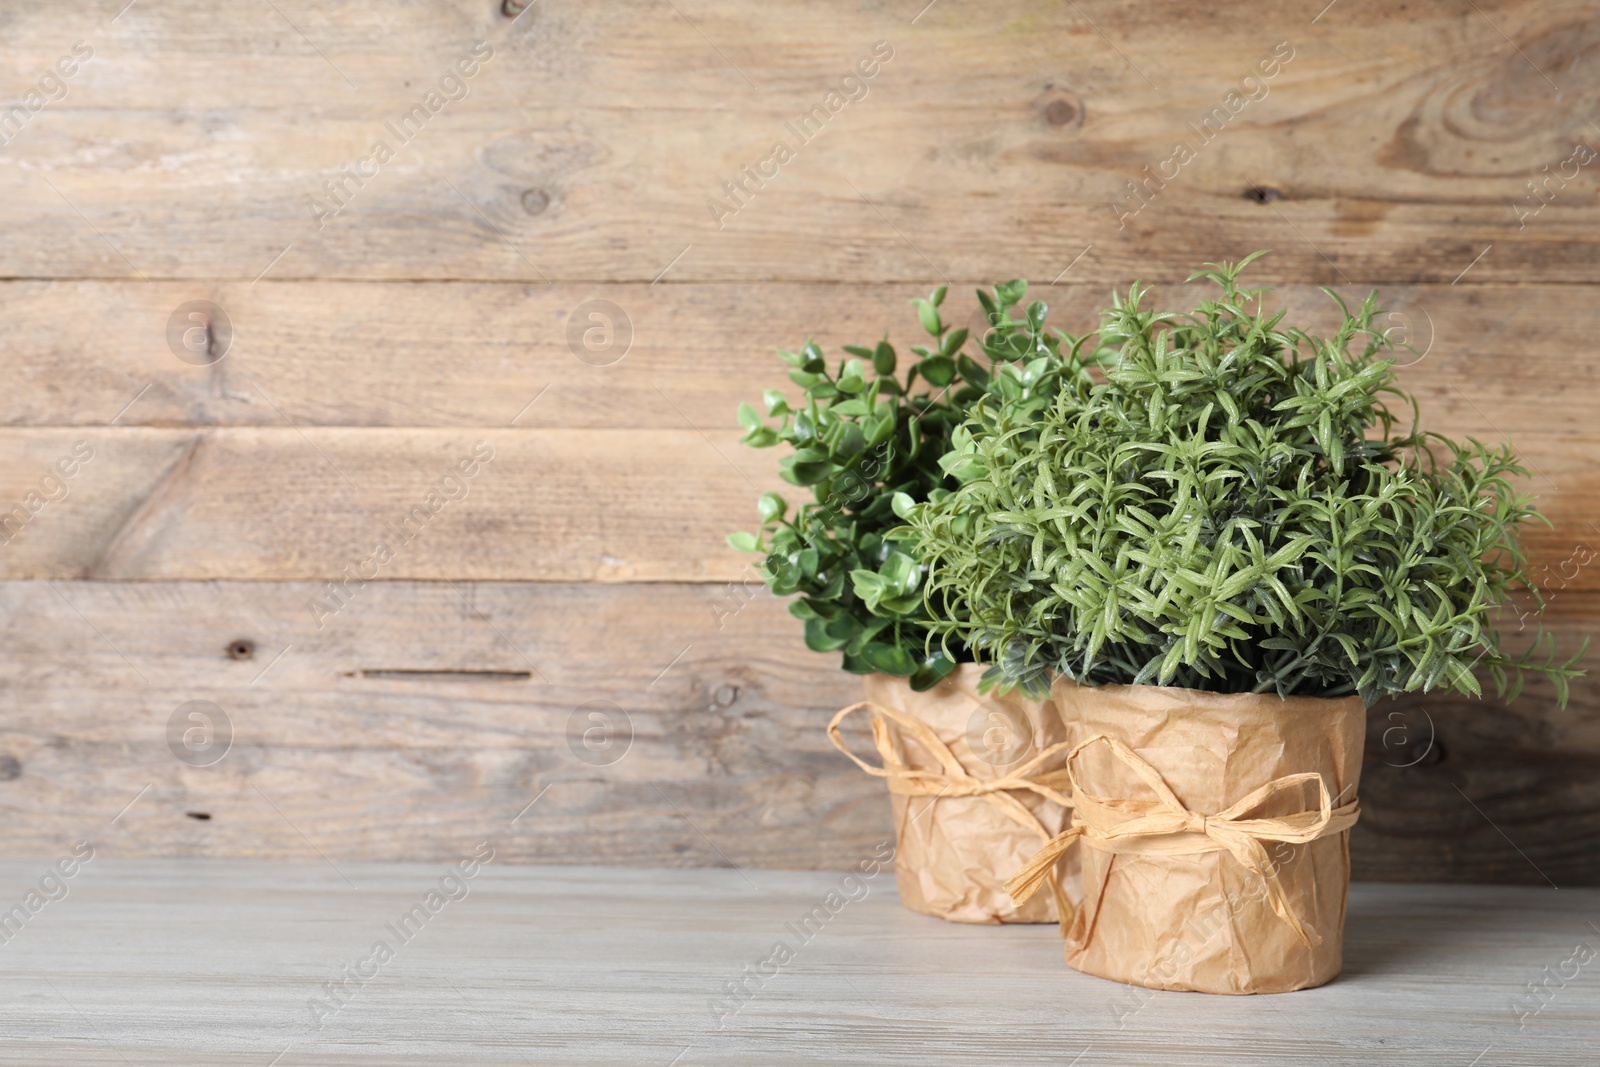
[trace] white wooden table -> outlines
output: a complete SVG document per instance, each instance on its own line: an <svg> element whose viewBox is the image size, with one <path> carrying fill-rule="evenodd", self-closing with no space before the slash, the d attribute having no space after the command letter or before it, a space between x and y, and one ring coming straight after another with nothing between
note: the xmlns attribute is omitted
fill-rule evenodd
<svg viewBox="0 0 1600 1067"><path fill-rule="evenodd" d="M842 886L840 873L486 866L430 914L425 911L446 864L292 864L95 858L0 945L0 1063L35 1065L633 1064L649 1067L767 1063L1150 1065L1410 1064L1448 1066L1600 1064L1600 960L1570 965L1576 945L1600 947L1600 890L1365 884L1352 889L1345 974L1324 989L1271 997L1232 998L1139 991L1069 971L1053 927L963 927L911 914L898 906L889 872L865 883L803 943L791 926ZM0 863L0 909L21 901L47 871L47 860ZM796 952L775 974L745 980L749 994L734 1012L725 986L769 958L781 938ZM348 963L368 973L334 1001L323 998ZM417 903L429 917L403 942L392 926ZM1528 995L1527 982L1551 976L1543 999ZM395 951L391 960L371 955L380 939ZM1513 1002L1544 1009L1518 1020Z"/></svg>

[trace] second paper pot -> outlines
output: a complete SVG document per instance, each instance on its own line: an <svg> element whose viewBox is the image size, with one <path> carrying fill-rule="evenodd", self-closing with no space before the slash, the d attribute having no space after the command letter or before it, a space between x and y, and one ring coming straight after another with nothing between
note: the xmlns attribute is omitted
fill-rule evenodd
<svg viewBox="0 0 1600 1067"><path fill-rule="evenodd" d="M1082 867L1083 904L1065 928L1067 963L1086 973L1150 988L1236 994L1282 992L1322 985L1340 971L1349 876L1348 834L1358 815L1357 797L1366 708L1360 699L1281 698L1273 694L1221 694L1166 687L1057 685L1052 698L1080 738L1067 762L1075 806L1072 825L1009 884L1021 897L1039 889L1050 866L1075 853Z"/></svg>
<svg viewBox="0 0 1600 1067"><path fill-rule="evenodd" d="M975 923L1056 923L1066 892L1076 892L1076 859L1065 859L1033 899L1018 907L1003 887L1003 880L1066 826L1068 810L1063 762L1070 743L1053 701L1039 701L1019 692L981 695L977 686L986 668L964 663L929 691L915 692L905 679L882 675L864 677L865 701L839 712L828 730L835 744L869 773L887 779L896 831L895 874L902 903L911 910L953 921ZM871 713L879 764L870 764L850 752L840 736L840 724L854 712Z"/></svg>

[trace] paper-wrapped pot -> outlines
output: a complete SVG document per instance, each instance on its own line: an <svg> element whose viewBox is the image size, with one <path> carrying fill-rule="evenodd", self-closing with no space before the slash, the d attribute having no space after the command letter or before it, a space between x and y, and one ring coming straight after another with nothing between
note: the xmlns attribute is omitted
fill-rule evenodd
<svg viewBox="0 0 1600 1067"><path fill-rule="evenodd" d="M931 690L915 693L905 679L873 674L864 679L866 702L840 712L828 729L836 744L867 771L887 779L898 843L894 863L901 902L911 910L953 921L975 923L1041 923L1058 921L1057 899L1076 886L1075 861L1065 861L1051 886L1019 908L1002 886L1005 879L1066 825L1068 813L1062 765L1070 739L1053 702L1036 700L1019 691L1001 695L978 693L984 666L964 663ZM870 711L881 768L868 764L848 751L839 735L839 722L855 710Z"/></svg>
<svg viewBox="0 0 1600 1067"><path fill-rule="evenodd" d="M1155 686L1082 687L1058 684L1051 697L1079 740L1067 763L1075 807L1072 826L1009 884L1023 897L1038 887L1051 864L1076 854L1081 865L1083 904L1065 927L1067 964L1085 973L1152 988L1238 994L1281 992L1322 985L1340 972L1349 877L1348 834L1359 813L1357 796L1366 712L1361 699L1280 698L1274 694L1221 694Z"/></svg>

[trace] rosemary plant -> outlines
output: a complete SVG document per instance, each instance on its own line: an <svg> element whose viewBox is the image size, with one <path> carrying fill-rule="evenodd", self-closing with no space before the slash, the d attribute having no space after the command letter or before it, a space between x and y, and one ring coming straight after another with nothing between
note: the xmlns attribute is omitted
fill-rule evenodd
<svg viewBox="0 0 1600 1067"><path fill-rule="evenodd" d="M872 347L845 345L846 356L831 374L821 349L810 340L797 352L779 351L803 397L793 406L779 389L765 390L764 416L748 403L738 409L747 444L760 448L785 443L794 450L779 463L782 478L809 491L813 499L792 508L780 494L764 494L757 503L761 529L728 537L737 550L762 553L761 575L776 595L797 595L789 610L804 622L806 643L816 652L840 651L845 670L907 677L917 690L929 688L971 654L961 642L945 640L933 648L923 592L924 568L892 532L902 525L892 503L922 501L940 487L957 484L941 465L957 429L980 399L1019 418L1045 409L1065 383L1087 383L1076 339L1045 329L1046 306L1037 302L1013 316L1027 286L1018 280L976 294L990 327L975 343L983 361L966 354L969 330L952 327L940 317L946 289L912 302L931 343L912 347L913 359L902 363L886 337Z"/></svg>
<svg viewBox="0 0 1600 1067"><path fill-rule="evenodd" d="M1576 658L1557 664L1553 649L1508 655L1492 618L1515 588L1533 593L1517 531L1539 514L1512 483L1524 473L1511 449L1419 431L1415 401L1395 385L1391 341L1379 327L1376 292L1354 311L1334 293L1344 320L1332 337L1315 336L1261 310L1264 289L1240 289L1236 277L1251 258L1195 273L1216 283L1221 293L1184 316L1146 311L1138 284L1103 313L1099 342L1116 352L1100 383L1061 390L1049 408L1027 419L987 401L978 402L942 466L960 481L958 490L900 503L910 525L895 533L931 568L926 587L934 643L970 650L993 665L985 681L1042 692L1055 672L1085 684L1157 684L1215 691L1376 699L1440 686L1479 696L1475 667L1487 670L1501 694L1514 697L1529 669L1550 677L1563 704Z"/></svg>

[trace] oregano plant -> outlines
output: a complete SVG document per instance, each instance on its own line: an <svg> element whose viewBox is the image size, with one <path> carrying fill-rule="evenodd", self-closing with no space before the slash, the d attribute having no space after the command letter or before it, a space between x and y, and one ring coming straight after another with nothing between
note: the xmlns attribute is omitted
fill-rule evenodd
<svg viewBox="0 0 1600 1067"><path fill-rule="evenodd" d="M1539 637L1521 655L1507 652L1494 619L1516 589L1538 596L1528 578L1518 530L1541 516L1513 484L1524 472L1510 446L1453 440L1418 428L1416 401L1396 384L1391 338L1378 326L1377 293L1353 310L1333 291L1344 321L1331 336L1318 336L1263 310L1264 289L1241 289L1237 277L1254 255L1237 264L1212 264L1190 278L1214 281L1220 292L1185 315L1147 311L1139 284L1104 311L1098 337L1109 357L1100 382L1058 391L1050 406L1026 418L979 397L941 465L959 485L900 505L909 525L888 533L931 568L925 587L932 646L969 650L992 665L985 682L1042 692L1056 673L1086 684L1172 685L1211 691L1333 697L1357 694L1366 700L1440 687L1479 696L1478 669L1488 672L1500 694L1514 699L1528 670L1550 677L1563 704L1578 656L1561 663Z"/></svg>
<svg viewBox="0 0 1600 1067"><path fill-rule="evenodd" d="M957 481L941 466L957 429L980 399L1018 417L1045 409L1063 387L1086 387L1088 380L1079 351L1082 341L1045 327L1046 307L1038 301L1019 311L1027 283L1016 280L976 294L989 327L980 339L942 319L945 287L912 302L928 343L911 347L913 358L903 361L886 337L871 346L844 345L845 357L832 368L814 340L779 355L802 396L793 404L779 388L764 391L764 413L745 402L738 410L746 444L756 447L788 446L791 450L779 463L780 476L812 497L793 507L780 494L766 493L758 500L759 530L730 535L733 548L762 555L761 576L776 595L796 597L789 610L804 622L806 644L817 652L840 652L845 670L908 677L914 689L927 689L972 655L959 640L932 643L923 586L925 568L894 532L904 524L893 502L914 503Z"/></svg>

